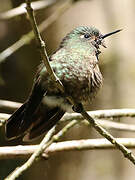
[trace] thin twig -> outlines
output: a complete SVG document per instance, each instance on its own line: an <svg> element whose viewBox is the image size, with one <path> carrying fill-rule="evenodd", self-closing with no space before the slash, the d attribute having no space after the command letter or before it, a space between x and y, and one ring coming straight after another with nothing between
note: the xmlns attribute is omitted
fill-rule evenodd
<svg viewBox="0 0 135 180"><path fill-rule="evenodd" d="M62 136L64 136L67 131L76 124L78 123L76 122L78 121L74 120L69 123L60 131L55 135L53 137L52 134L54 133L54 129L56 128L52 128L47 134L38 147L38 148L32 155L25 164L24 164L20 167L14 170L5 180L14 180L18 177L26 170L33 165L34 162L39 160L39 159L42 155L45 150L54 142L59 140Z"/></svg>
<svg viewBox="0 0 135 180"><path fill-rule="evenodd" d="M5 125L6 121L10 116L9 114L1 113L0 114L0 126L1 126Z"/></svg>
<svg viewBox="0 0 135 180"><path fill-rule="evenodd" d="M30 22L35 36L37 44L39 48L40 54L45 66L46 67L49 74L52 80L57 83L58 88L64 93L64 87L63 85L55 74L51 67L49 63L49 58L47 54L46 48L45 47L45 43L42 39L40 35L40 34L36 21L34 14L34 13L33 9L31 5L31 1L30 0L26 0L26 4L27 4L26 8L28 13Z"/></svg>
<svg viewBox="0 0 135 180"><path fill-rule="evenodd" d="M88 111L88 114L94 118L113 118L128 117L135 117L135 109L130 109L126 108L124 109L112 109L102 110ZM69 113L61 119L63 119L63 121L70 120L77 118L78 119L82 119L82 116L78 113Z"/></svg>
<svg viewBox="0 0 135 180"><path fill-rule="evenodd" d="M88 121L92 126L93 127L103 136L107 139L114 145L115 145L115 147L119 149L123 154L125 158L129 159L134 165L135 163L135 157L130 150L128 150L125 146L121 144L110 134L97 123L96 122L87 112L83 110L81 113L84 118L88 120Z"/></svg>
<svg viewBox="0 0 135 180"><path fill-rule="evenodd" d="M23 46L28 44L30 43L32 39L34 39L35 35L34 37L33 31L30 31L30 32L22 36L23 37L9 47L2 52L0 54L0 63L4 61L11 55ZM44 21L39 25L39 31L41 32L43 31L58 19L72 4L72 1L71 0L67 0L63 3L59 2L61 3L58 4L56 9L54 13L51 15Z"/></svg>
<svg viewBox="0 0 135 180"><path fill-rule="evenodd" d="M55 129L55 127L53 127L47 134L44 138L40 144L37 149L28 160L26 163L25 163L20 167L14 170L5 180L13 180L20 176L22 173L23 172L31 166L32 166L33 163L38 160L40 156L43 152L51 143L49 143L53 133L54 133Z"/></svg>
<svg viewBox="0 0 135 180"><path fill-rule="evenodd" d="M117 122L113 122L108 120L99 119L95 119L97 123L106 129L112 129L120 131L133 132L135 133L135 125L133 124L129 124ZM91 124L86 120L82 120L82 123L89 126Z"/></svg>
<svg viewBox="0 0 135 180"><path fill-rule="evenodd" d="M12 18L26 13L25 6L26 8L26 3L24 3L22 4L18 7L12 9L5 12L1 12L0 15L0 20L5 20L10 19ZM45 0L46 1L41 0L39 1L33 2L31 3L34 10L37 10L41 9L46 8L54 4L55 2L56 4L56 0L47 0L49 1Z"/></svg>
<svg viewBox="0 0 135 180"><path fill-rule="evenodd" d="M2 110L11 111L12 112L19 108L22 104L17 102L10 101L4 100L0 100L0 110L2 113Z"/></svg>
<svg viewBox="0 0 135 180"><path fill-rule="evenodd" d="M108 109L100 110L88 111L88 114L94 118L102 119L102 118L106 119L104 118L112 118L129 117L135 117L135 109L128 108L124 108L122 109ZM0 111L5 110L5 111L7 110L14 111L19 108L22 104L23 103L11 101L5 100L0 99ZM61 121L69 121L75 119L79 119L79 120L83 119L82 115L81 115L78 113L66 113L65 117L64 115Z"/></svg>
<svg viewBox="0 0 135 180"><path fill-rule="evenodd" d="M60 152L68 151L72 151L91 150L95 150L112 149L116 149L116 147L111 144L108 140L99 138L101 139L93 139L77 140L67 141L55 143L52 143L42 154L43 157L48 157L54 154ZM12 146L4 147L0 147L0 159L9 159L22 158L26 158L35 152L39 147L39 145L29 145L22 146L24 145L21 145L17 146ZM127 147L131 149L135 149L135 138L116 138L117 141Z"/></svg>
<svg viewBox="0 0 135 180"><path fill-rule="evenodd" d="M103 118L112 118L129 117L135 117L135 109L128 108L124 108L122 109L108 109L100 110L88 111L88 114L94 118L102 119ZM5 100L0 99L0 111L5 110L5 111L7 110L14 111L19 108L22 104L23 103L11 101ZM67 121L75 119L81 119L79 120L83 119L82 115L81 115L78 113L66 113L66 116L63 116L63 117L61 121Z"/></svg>
<svg viewBox="0 0 135 180"><path fill-rule="evenodd" d="M108 120L104 120L99 118L98 120L96 117L96 122L98 122L98 124L105 128L110 129L118 130L123 131L131 132L135 132L135 125L133 124L129 124L117 122L113 122ZM6 125L5 124L7 119L11 116L10 114L0 113L0 126ZM61 123L65 121L71 121L74 119L71 119L68 113L66 113L63 118L58 122ZM78 124L80 120L83 124L87 125L91 125L90 124L88 121L84 120L84 119L81 115L81 119L78 119L78 115L77 118L75 115L74 118L75 119L78 121ZM96 111L93 112L95 112L94 116L96 116ZM73 113L72 113L73 115L75 114ZM104 109L103 111L105 111Z"/></svg>
<svg viewBox="0 0 135 180"><path fill-rule="evenodd" d="M110 118L127 117L134 117L135 115L135 109L112 109L110 110L104 110L88 111L88 114L94 118L96 118L96 120L102 127L112 129L124 131L133 132L135 131L135 125L133 124L128 124L120 123L109 121L103 120L99 120L101 117L101 119L106 118ZM0 111L4 110L5 111L14 111L22 105L21 103L10 101L4 100L0 100ZM69 121L74 120L72 119L82 120L84 119L80 114L76 113L66 113L60 121L60 122ZM0 126L4 125L6 122L6 121L10 116L10 114L2 113L0 113ZM88 121L84 121L82 122L89 125L90 124L86 122Z"/></svg>
<svg viewBox="0 0 135 180"><path fill-rule="evenodd" d="M118 130L131 132L135 132L135 125L133 124L128 124L115 122L103 120L103 118L110 118L127 117L134 117L135 115L135 109L112 109L110 110L103 110L89 111L88 114L94 118L96 118L96 120L102 127L112 129ZM10 101L4 100L0 100L0 111L4 110L5 111L14 111L22 105L21 103ZM66 113L60 121L60 122L69 121L74 120L72 119L82 120L84 119L80 114L76 113ZM12 115L4 113L0 113L0 126L3 126L6 122L6 120ZM81 121L85 124L88 125L90 124L86 121ZM102 120L99 119L101 118Z"/></svg>

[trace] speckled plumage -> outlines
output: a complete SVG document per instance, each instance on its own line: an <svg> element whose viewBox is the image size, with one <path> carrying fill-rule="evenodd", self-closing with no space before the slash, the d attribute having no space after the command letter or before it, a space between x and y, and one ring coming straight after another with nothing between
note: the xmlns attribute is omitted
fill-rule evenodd
<svg viewBox="0 0 135 180"><path fill-rule="evenodd" d="M96 55L96 49L92 44L87 41L80 40L80 36L86 33L86 32L91 34L92 36L92 33L98 35L100 34L98 30L96 28L92 27L91 28L85 27L80 27L74 30L65 37L61 43L60 46L59 50L50 57L51 63L50 61L51 66L54 70L59 79L61 80L65 88L66 94L71 96L79 102L84 101L91 100L95 95L98 90L102 84L102 76L99 69L98 65L98 61ZM40 71L41 79L43 87L47 89L47 95L50 95L61 94L55 85L54 82L50 81L50 77L49 77L45 67L43 66Z"/></svg>
<svg viewBox="0 0 135 180"><path fill-rule="evenodd" d="M90 102L100 88L102 84L102 76L100 72L98 64L99 60L98 56L100 52L98 47L101 45L105 47L104 42L104 38L119 31L119 30L112 33L107 34L103 36L96 28L92 27L81 26L81 27L76 28L72 31L64 38L60 44L59 49L55 53L50 56L50 62L51 66L58 77L64 85L66 95L72 96L77 103L81 102L82 103L89 101ZM28 140L33 139L48 130L59 121L66 111L71 110L71 104L66 100L65 95L60 92L56 85L51 79L46 69L42 63L38 70L30 96L27 100L8 120L6 126L6 134L7 138L11 139L26 135L23 139Z"/></svg>
<svg viewBox="0 0 135 180"><path fill-rule="evenodd" d="M98 61L95 55L93 55L87 51L87 53L86 54L83 48L83 52L78 58L79 52L80 54L79 49L69 49L62 48L50 57L51 59L51 63L50 61L51 66L60 80L61 80L65 88L66 94L71 96L78 101L85 101L89 99L90 100L95 94L102 84L102 76L99 69L98 65ZM43 68L40 72L40 76L43 88L47 89L47 95L50 95L61 94L54 83L50 78L43 64ZM72 50L72 55L71 53Z"/></svg>

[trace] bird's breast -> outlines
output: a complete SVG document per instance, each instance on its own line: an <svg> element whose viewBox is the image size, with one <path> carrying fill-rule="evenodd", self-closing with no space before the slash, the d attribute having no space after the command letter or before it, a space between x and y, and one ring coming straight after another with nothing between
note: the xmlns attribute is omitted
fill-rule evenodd
<svg viewBox="0 0 135 180"><path fill-rule="evenodd" d="M52 58L51 65L55 73L60 80L63 84L65 89L66 94L73 97L75 100L80 101L87 101L89 98L90 100L93 98L100 87L102 83L102 76L99 69L97 64L97 60L94 55L89 56L85 54L77 54L77 52L71 53L66 54L65 52L60 52L62 53L53 56ZM57 94L61 94L61 93L54 82L51 79L45 68L42 71L42 76L41 80L43 87L47 89L48 94L52 96ZM62 101L59 99L58 101L58 98L56 103ZM51 99L48 99L49 104ZM54 103L54 98L53 101Z"/></svg>

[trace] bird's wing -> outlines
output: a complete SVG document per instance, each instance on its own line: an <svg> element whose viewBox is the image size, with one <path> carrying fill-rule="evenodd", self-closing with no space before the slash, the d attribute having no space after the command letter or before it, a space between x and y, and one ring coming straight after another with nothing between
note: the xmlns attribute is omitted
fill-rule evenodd
<svg viewBox="0 0 135 180"><path fill-rule="evenodd" d="M36 76L34 85L31 92L30 96L26 102L16 111L13 114L7 121L5 130L6 132L6 137L9 139L14 139L18 137L23 136L26 134L27 134L24 139L26 141L30 140L40 135L46 131L48 131L51 127L55 125L58 120L63 116L65 112L58 107L49 107L46 105L44 105L44 108L41 104L41 102L47 91L45 88L43 88L40 80L39 71ZM42 68L43 64L39 67Z"/></svg>

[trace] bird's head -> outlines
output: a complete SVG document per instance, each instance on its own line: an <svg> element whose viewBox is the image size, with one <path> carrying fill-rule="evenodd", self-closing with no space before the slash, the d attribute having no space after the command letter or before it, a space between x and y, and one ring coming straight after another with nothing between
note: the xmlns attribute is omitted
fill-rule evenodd
<svg viewBox="0 0 135 180"><path fill-rule="evenodd" d="M99 56L97 55L101 52L99 51L100 45L106 48L105 42L104 39L109 36L118 32L122 30L117 30L110 33L108 33L104 35L101 34L99 30L94 27L81 26L79 27L78 27L73 30L68 34L67 35L62 41L60 45L60 47L69 46L73 46L77 48L80 47L82 48L86 46L90 47L91 49L95 51L96 55Z"/></svg>

